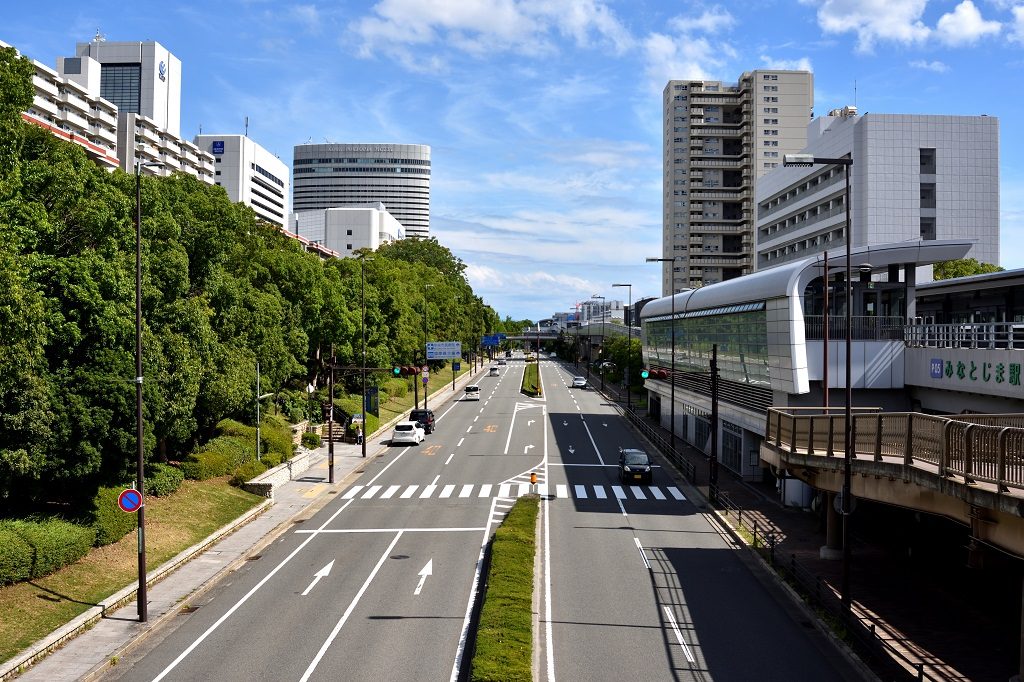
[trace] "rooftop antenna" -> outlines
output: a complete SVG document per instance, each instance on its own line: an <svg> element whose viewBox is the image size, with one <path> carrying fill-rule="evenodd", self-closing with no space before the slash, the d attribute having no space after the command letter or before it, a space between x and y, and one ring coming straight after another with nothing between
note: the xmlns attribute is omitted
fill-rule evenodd
<svg viewBox="0 0 1024 682"><path fill-rule="evenodd" d="M249 123L249 119L247 115L245 118L245 135L247 138Z"/></svg>
<svg viewBox="0 0 1024 682"><path fill-rule="evenodd" d="M856 108L857 104L857 83L855 78L854 85L854 105Z"/></svg>
<svg viewBox="0 0 1024 682"><path fill-rule="evenodd" d="M105 36L101 32L99 28L97 28L96 33L93 39L93 43L101 43L106 41Z"/></svg>
<svg viewBox="0 0 1024 682"><path fill-rule="evenodd" d="M199 135L202 135L202 125L200 122L199 127Z"/></svg>

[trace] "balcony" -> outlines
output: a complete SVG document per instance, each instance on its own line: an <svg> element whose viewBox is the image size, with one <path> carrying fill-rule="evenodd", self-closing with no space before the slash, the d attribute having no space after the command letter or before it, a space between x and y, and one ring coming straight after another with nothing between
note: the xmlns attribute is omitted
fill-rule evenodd
<svg viewBox="0 0 1024 682"><path fill-rule="evenodd" d="M37 94L44 93L55 99L59 98L60 94L59 90L56 84L51 81L36 74L32 78L32 82Z"/></svg>
<svg viewBox="0 0 1024 682"><path fill-rule="evenodd" d="M57 105L48 99L37 95L34 99L32 106L37 112L37 116L44 118L48 116L59 118L61 115Z"/></svg>
<svg viewBox="0 0 1024 682"><path fill-rule="evenodd" d="M61 91L59 99L61 102L78 111L83 115L88 115L92 112L92 108L91 104L77 94L66 89Z"/></svg>
<svg viewBox="0 0 1024 682"><path fill-rule="evenodd" d="M76 111L64 108L61 112L60 118L64 121L71 127L79 131L86 131L90 128L89 123L85 117Z"/></svg>

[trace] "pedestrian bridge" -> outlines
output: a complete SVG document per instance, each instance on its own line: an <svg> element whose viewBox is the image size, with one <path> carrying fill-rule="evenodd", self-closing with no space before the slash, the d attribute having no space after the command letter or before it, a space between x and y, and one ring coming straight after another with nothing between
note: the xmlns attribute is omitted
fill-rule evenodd
<svg viewBox="0 0 1024 682"><path fill-rule="evenodd" d="M854 408L852 418L851 490L853 498L861 498L946 516L971 527L973 537L1024 558L1024 414L935 416L917 413L893 413L874 408ZM842 489L844 468L845 417L843 408L785 408L769 408L760 456L764 462L783 469L815 488L835 493Z"/></svg>

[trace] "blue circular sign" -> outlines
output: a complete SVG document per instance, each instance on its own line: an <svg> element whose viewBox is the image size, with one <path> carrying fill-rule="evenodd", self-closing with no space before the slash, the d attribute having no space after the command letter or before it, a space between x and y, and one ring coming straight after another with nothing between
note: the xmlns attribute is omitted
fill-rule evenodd
<svg viewBox="0 0 1024 682"><path fill-rule="evenodd" d="M127 512L137 512L142 503L142 496L138 490L129 488L121 492L118 499L118 505L121 510Z"/></svg>

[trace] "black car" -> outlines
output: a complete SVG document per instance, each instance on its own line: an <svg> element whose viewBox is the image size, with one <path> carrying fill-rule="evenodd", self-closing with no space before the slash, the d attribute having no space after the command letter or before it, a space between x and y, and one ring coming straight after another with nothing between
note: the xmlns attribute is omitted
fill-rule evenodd
<svg viewBox="0 0 1024 682"><path fill-rule="evenodd" d="M645 482L649 484L652 483L653 474L651 461L647 453L638 449L621 449L618 465L620 482L628 483Z"/></svg>
<svg viewBox="0 0 1024 682"><path fill-rule="evenodd" d="M430 434L434 431L435 421L434 413L428 409L414 409L410 412L409 421L419 422L423 426L425 434Z"/></svg>

